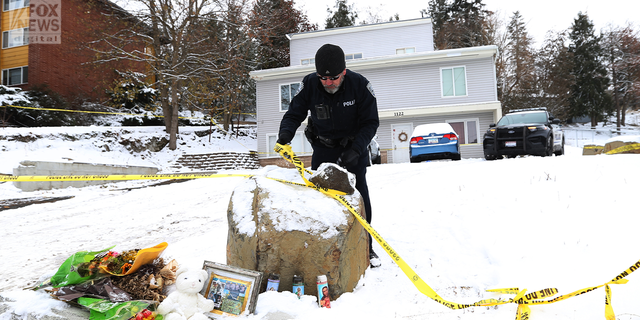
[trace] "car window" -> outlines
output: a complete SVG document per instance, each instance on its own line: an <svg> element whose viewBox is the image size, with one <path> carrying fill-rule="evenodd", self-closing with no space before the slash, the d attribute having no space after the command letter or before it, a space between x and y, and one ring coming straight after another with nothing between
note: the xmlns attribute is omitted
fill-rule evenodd
<svg viewBox="0 0 640 320"><path fill-rule="evenodd" d="M521 113L516 113L508 114L502 117L498 123L499 126L518 124L543 123L547 123L547 117L545 112L523 112Z"/></svg>

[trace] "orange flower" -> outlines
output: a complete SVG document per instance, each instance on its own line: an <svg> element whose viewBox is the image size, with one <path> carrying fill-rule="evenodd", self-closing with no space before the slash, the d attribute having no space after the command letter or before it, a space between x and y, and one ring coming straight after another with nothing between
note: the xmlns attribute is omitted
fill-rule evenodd
<svg viewBox="0 0 640 320"><path fill-rule="evenodd" d="M122 272L120 273L124 273L123 274L127 272L132 266L133 265L129 263L125 263L122 267Z"/></svg>

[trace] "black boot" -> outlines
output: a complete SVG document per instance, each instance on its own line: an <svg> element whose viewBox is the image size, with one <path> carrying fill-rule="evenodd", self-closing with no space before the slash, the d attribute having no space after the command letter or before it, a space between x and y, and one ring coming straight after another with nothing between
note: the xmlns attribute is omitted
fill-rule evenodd
<svg viewBox="0 0 640 320"><path fill-rule="evenodd" d="M381 261L377 254L371 249L370 250L369 256L370 258L370 264L371 268L376 268L381 266Z"/></svg>

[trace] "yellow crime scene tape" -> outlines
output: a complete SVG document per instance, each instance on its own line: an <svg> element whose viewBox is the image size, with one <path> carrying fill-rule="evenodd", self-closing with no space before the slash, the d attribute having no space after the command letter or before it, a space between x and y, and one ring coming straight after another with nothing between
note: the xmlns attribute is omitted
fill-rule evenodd
<svg viewBox="0 0 640 320"><path fill-rule="evenodd" d="M104 112L96 111L74 110L61 109L47 108L41 108L20 106L8 105L0 105L0 106L5 108L10 107L15 108L37 110L43 110L47 111L81 113L99 114L110 115L121 115L143 117L141 116L149 117L164 118L164 116L160 115L133 114L129 113L124 113ZM223 131L225 131L213 118L209 118L210 123ZM207 120L206 118L194 117L177 117L180 119L186 119ZM250 149L245 146L239 141L233 137L230 138L234 139L239 144L249 150ZM251 115L255 115L255 113L239 113L242 114Z"/></svg>
<svg viewBox="0 0 640 320"><path fill-rule="evenodd" d="M605 319L610 320L616 320L611 304L611 293L610 284L624 284L629 281L623 278L640 268L640 260L612 280L602 285L582 289L547 300L538 300L552 297L559 292L556 288L548 288L526 294L527 289L512 288L487 290L487 292L516 295L512 298L506 299L484 299L473 303L465 304L448 301L437 294L364 219L358 213L344 197L346 193L316 186L305 177L305 173L312 174L297 157L293 152L290 145L284 145L276 144L274 150L286 160L294 165L305 183L304 184L266 177L273 180L288 184L312 188L332 197L344 205L381 246L405 274L419 291L433 300L451 309L465 309L470 307L487 306L494 306L512 303L517 304L516 320L528 320L531 312L529 305L549 304L560 301L605 287ZM252 177L256 175L240 174L196 173L177 173L175 174L138 175L78 175L50 176L0 176L0 181L26 182L51 181L86 181L97 180L114 181L137 180L176 179L190 179L236 177ZM142 116L134 114L71 110L34 108L30 107L10 106L18 108L73 112L129 115ZM606 153L613 154L631 150L640 149L640 144L633 144L620 147Z"/></svg>
<svg viewBox="0 0 640 320"><path fill-rule="evenodd" d="M305 177L305 173L312 174L309 170L305 169L303 164L292 151L290 145L282 145L276 144L274 150L286 160L294 165L305 183L300 183L266 177L273 180L288 184L313 188L335 199L344 205L381 246L399 267L418 290L431 299L451 309L465 309L470 307L489 306L494 306L512 303L517 304L516 320L524 320L529 318L531 312L529 305L550 304L593 291L605 286L605 319L610 320L616 320L611 304L611 290L609 284L623 284L629 282L624 278L640 268L640 260L610 281L601 285L582 289L550 299L558 293L557 288L548 288L526 294L527 290L516 288L494 289L486 290L491 293L508 294L516 295L512 298L506 299L485 299L472 303L463 304L446 300L436 293L400 256L366 221L344 197L346 193L316 186ZM15 182L105 180L109 181L171 179L190 179L236 177L252 177L256 175L242 174L190 173L178 173L176 174L137 175L81 175L75 176L71 175L61 176L0 176L0 181L11 181Z"/></svg>
<svg viewBox="0 0 640 320"><path fill-rule="evenodd" d="M135 114L129 113L106 112L85 110L76 110L60 109L50 108L30 107L26 106L4 105L0 105L0 107L8 108L9 107L21 109L25 109L47 111L65 112L78 113L99 114L108 115L117 115L138 116L142 116L160 118L164 118L164 116L160 115ZM205 118L195 117L177 117L180 119L193 119L206 120ZM242 114L251 115L255 115L255 113L239 113Z"/></svg>
<svg viewBox="0 0 640 320"><path fill-rule="evenodd" d="M633 144L625 145L609 151L607 152L604 153L606 154L614 154L631 151L640 149L640 143L635 143Z"/></svg>
<svg viewBox="0 0 640 320"><path fill-rule="evenodd" d="M548 300L537 300L551 297L558 293L557 288L548 288L526 294L526 289L522 290L518 288L498 289L487 290L488 292L512 294L516 296L507 300L497 299L485 299L469 304L458 303L446 300L437 294L400 256L357 212L344 197L326 190L319 190L334 198L345 206L381 246L412 282L419 291L433 300L451 309L462 309L479 306L494 306L511 303L518 304L516 320L528 320L531 312L529 305L549 304L557 302L595 290L604 286L606 291L605 308L605 319L610 320L616 320L611 304L611 297L610 284L623 284L629 282L624 278L640 267L640 260L612 280L604 284L579 290ZM308 181L304 176L304 172L309 172L291 150L291 146L276 144L274 151L278 152L282 157L294 165L302 176L304 181ZM307 186L313 186L309 181Z"/></svg>

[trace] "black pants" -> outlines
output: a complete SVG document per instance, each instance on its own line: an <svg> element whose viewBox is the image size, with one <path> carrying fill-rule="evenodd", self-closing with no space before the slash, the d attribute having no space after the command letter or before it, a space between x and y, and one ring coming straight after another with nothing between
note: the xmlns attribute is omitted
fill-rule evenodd
<svg viewBox="0 0 640 320"><path fill-rule="evenodd" d="M368 155L365 151L359 158L356 166L346 167L347 170L355 175L356 179L356 188L362 196L365 208L365 219L370 225L372 216L371 210L371 206L368 188L366 180L366 171L369 160ZM337 160L345 149L344 147L329 148L316 143L312 145L314 150L312 156L312 170L316 170L324 162L337 163ZM372 250L372 239L370 234L368 234L369 240L369 249Z"/></svg>

